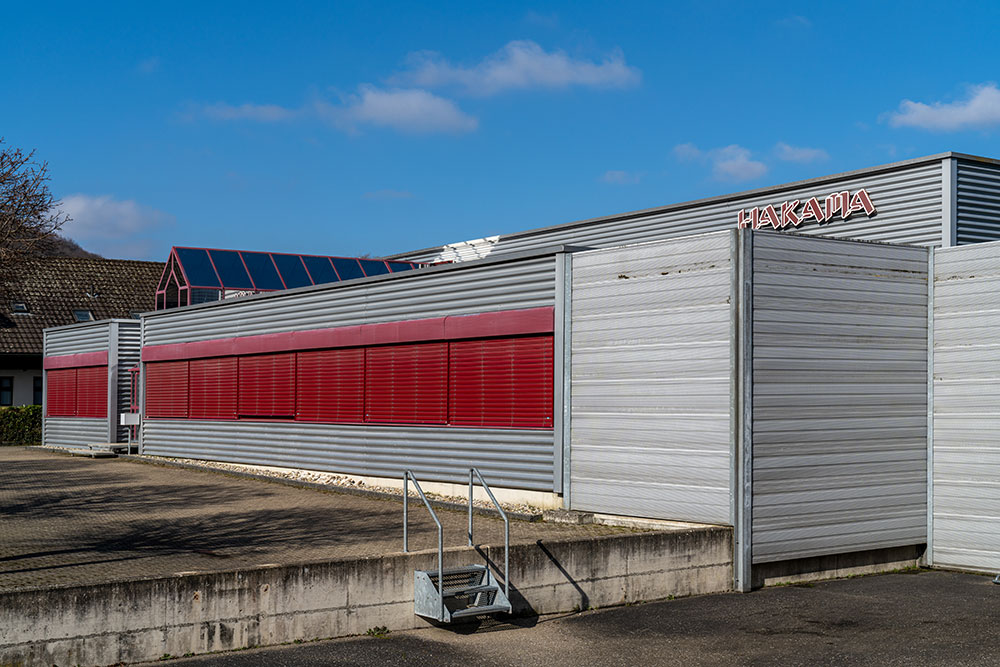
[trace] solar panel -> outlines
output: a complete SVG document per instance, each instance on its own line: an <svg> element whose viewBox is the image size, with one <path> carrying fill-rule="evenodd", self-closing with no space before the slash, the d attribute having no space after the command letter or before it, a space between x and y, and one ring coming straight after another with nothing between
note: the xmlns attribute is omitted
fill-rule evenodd
<svg viewBox="0 0 1000 667"><path fill-rule="evenodd" d="M241 254L257 290L278 290L285 289L269 253L249 252L243 251Z"/></svg>
<svg viewBox="0 0 1000 667"><path fill-rule="evenodd" d="M272 254L272 257L284 281L287 288L292 288L313 285L303 265L301 256L294 255Z"/></svg>
<svg viewBox="0 0 1000 667"><path fill-rule="evenodd" d="M205 249L197 248L175 248L176 254L191 287L221 287L218 277L210 262L208 253Z"/></svg>
<svg viewBox="0 0 1000 667"><path fill-rule="evenodd" d="M390 272L384 261L378 260L358 259L358 260L367 276L388 274Z"/></svg>
<svg viewBox="0 0 1000 667"><path fill-rule="evenodd" d="M224 287L230 289L253 289L253 285L238 252L225 250L211 250L210 255Z"/></svg>
<svg viewBox="0 0 1000 667"><path fill-rule="evenodd" d="M325 257L307 256L303 256L303 260L315 284L338 282L339 279L330 262L329 258Z"/></svg>
<svg viewBox="0 0 1000 667"><path fill-rule="evenodd" d="M357 259L347 258L336 258L330 258L342 281L351 279L364 277L364 274L359 264Z"/></svg>

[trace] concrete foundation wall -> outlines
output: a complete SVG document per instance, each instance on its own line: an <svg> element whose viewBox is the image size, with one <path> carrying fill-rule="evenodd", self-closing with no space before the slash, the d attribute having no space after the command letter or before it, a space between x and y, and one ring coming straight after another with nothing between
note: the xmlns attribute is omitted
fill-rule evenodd
<svg viewBox="0 0 1000 667"><path fill-rule="evenodd" d="M116 583L108 585L0 593L0 665L105 665L303 640L362 634L374 626L397 630L425 627L427 622L413 614L413 571L436 568L435 551L371 558ZM712 527L673 532L628 534L517 545L511 548L511 595L516 614L552 613L732 589L732 530ZM445 567L488 560L503 565L503 547L476 551L470 548L446 549Z"/></svg>

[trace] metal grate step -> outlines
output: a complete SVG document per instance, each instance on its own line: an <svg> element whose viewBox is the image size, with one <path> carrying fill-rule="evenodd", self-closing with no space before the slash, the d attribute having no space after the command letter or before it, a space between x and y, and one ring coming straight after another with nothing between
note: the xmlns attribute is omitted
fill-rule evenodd
<svg viewBox="0 0 1000 667"><path fill-rule="evenodd" d="M502 612L505 613L510 611L510 604L495 604L477 607L470 607L463 609L451 611L451 619L462 617L484 615Z"/></svg>
<svg viewBox="0 0 1000 667"><path fill-rule="evenodd" d="M468 595L486 592L490 592L499 590L498 586L490 584L482 584L480 585L474 585L462 588L445 588L443 592L443 597L451 597Z"/></svg>

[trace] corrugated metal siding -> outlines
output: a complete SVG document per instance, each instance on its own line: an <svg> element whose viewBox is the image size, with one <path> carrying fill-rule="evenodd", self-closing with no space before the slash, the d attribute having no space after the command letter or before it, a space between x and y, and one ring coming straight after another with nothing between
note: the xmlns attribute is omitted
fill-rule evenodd
<svg viewBox="0 0 1000 667"><path fill-rule="evenodd" d="M959 159L957 163L956 196L956 245L961 245L1000 240L1000 165L991 164Z"/></svg>
<svg viewBox="0 0 1000 667"><path fill-rule="evenodd" d="M551 491L554 477L553 430L511 430L372 425L152 420L143 423L144 453L309 468L365 475L399 475L409 466L424 480L463 481L460 470L476 464L491 483L510 487ZM458 271L403 274L390 280L280 294L264 298L234 299L198 309L167 311L143 318L144 345L169 344L220 338L539 307L555 306L555 257L550 255L468 267ZM155 364L146 364L147 374Z"/></svg>
<svg viewBox="0 0 1000 667"><path fill-rule="evenodd" d="M872 218L857 213L845 221L839 219L826 225L805 224L794 230L800 234L932 246L941 245L942 227L942 161L928 163L907 166L888 172L868 174L841 180L788 188L725 202L714 202L623 216L618 219L572 224L454 244L435 249L400 254L398 258L422 262L447 261L465 261L502 253L529 250L558 244L609 247L735 228L740 209L817 196L821 198L835 191L867 189L877 209L877 215Z"/></svg>
<svg viewBox="0 0 1000 667"><path fill-rule="evenodd" d="M755 563L922 543L926 542L927 333L927 249L811 239L774 233L755 233L753 241L753 456L752 559Z"/></svg>
<svg viewBox="0 0 1000 667"><path fill-rule="evenodd" d="M284 466L362 475L401 477L404 469L409 468L422 480L468 483L468 466L477 465L491 485L551 492L553 480L553 438L551 430L545 431L322 424L151 420L144 423L144 454L181 457L262 465Z"/></svg>
<svg viewBox="0 0 1000 667"><path fill-rule="evenodd" d="M571 502L574 509L647 517L731 524L731 431L732 335L730 301L734 289L731 252L735 233L722 233L573 255L572 275Z"/></svg>
<svg viewBox="0 0 1000 667"><path fill-rule="evenodd" d="M64 355L106 351L109 345L109 320L72 326L49 329L44 332L44 356L60 356Z"/></svg>
<svg viewBox="0 0 1000 667"><path fill-rule="evenodd" d="M131 377L130 370L140 364L140 350L141 322L137 321L119 321L118 326L118 344L117 395L118 414L130 412L131 390ZM128 442L128 427L117 426L117 442ZM119 421L116 415L114 422L118 425Z"/></svg>
<svg viewBox="0 0 1000 667"><path fill-rule="evenodd" d="M993 571L1000 570L1000 402L1000 243L990 243L935 252L934 319L934 388L932 562L936 565Z"/></svg>
<svg viewBox="0 0 1000 667"><path fill-rule="evenodd" d="M43 441L46 446L67 446L106 443L108 439L108 424L106 419L52 417L45 419L45 431Z"/></svg>
<svg viewBox="0 0 1000 667"><path fill-rule="evenodd" d="M282 294L266 298L234 299L191 310L161 311L154 315L144 317L144 345L153 345L322 328L548 306L554 306L555 259L549 256L420 275L420 270L393 279L358 285L343 285L315 290Z"/></svg>

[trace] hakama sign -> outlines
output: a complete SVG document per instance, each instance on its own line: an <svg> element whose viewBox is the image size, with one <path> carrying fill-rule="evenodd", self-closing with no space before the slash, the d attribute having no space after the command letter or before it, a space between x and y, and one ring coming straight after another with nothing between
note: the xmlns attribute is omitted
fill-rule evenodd
<svg viewBox="0 0 1000 667"><path fill-rule="evenodd" d="M804 202L797 200L782 202L778 208L773 205L741 210L738 214L738 228L760 229L769 226L775 229L783 229L789 227L797 227L806 222L814 221L820 224L831 223L838 214L841 220L845 220L855 213L863 213L870 218L877 213L871 198L864 188L852 194L849 190L828 195L822 205L817 197L812 197Z"/></svg>

